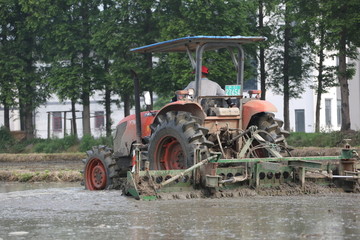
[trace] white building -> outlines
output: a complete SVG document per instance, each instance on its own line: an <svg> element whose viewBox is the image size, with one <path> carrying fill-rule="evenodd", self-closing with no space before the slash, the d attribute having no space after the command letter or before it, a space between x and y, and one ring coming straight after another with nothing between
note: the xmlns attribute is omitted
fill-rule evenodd
<svg viewBox="0 0 360 240"><path fill-rule="evenodd" d="M299 99L291 99L289 104L290 124L290 130L297 132L314 132L316 119L315 115L316 105L316 89L311 89L309 85ZM338 131L341 127L341 102L340 87L333 87L326 93L322 94L320 117L320 131ZM350 81L349 79L349 91L350 113L351 129L356 130L360 130L360 59L353 61L356 73ZM275 114L278 119L283 119L283 99L282 95L277 95L269 89L266 94L266 99L274 104L278 108L278 112ZM336 65L336 59L329 59L324 63L327 65Z"/></svg>
<svg viewBox="0 0 360 240"><path fill-rule="evenodd" d="M61 103L57 97L54 95L44 104L39 107L34 111L34 115L35 137L40 138L62 138L66 132L69 136L72 132L72 124L71 101L66 101ZM91 132L94 137L106 136L105 121L105 106L101 103L103 99L101 92L98 92L90 97L90 113L91 117L90 121L91 127ZM111 106L112 129L115 129L117 124L124 116L123 106L121 103L120 108L114 103ZM20 129L19 110L11 110L10 115L10 129L13 131L19 131ZM82 137L83 133L82 120L82 105L76 103L76 116L77 132L79 137ZM0 126L4 125L4 112L2 108L0 108ZM120 97L114 94L113 99L117 99ZM134 113L133 109L130 113Z"/></svg>
<svg viewBox="0 0 360 240"><path fill-rule="evenodd" d="M351 126L351 129L356 130L360 130L360 49L358 49L358 60L353 62L356 70L355 74L351 80L349 82L349 91L350 95L349 98Z"/></svg>

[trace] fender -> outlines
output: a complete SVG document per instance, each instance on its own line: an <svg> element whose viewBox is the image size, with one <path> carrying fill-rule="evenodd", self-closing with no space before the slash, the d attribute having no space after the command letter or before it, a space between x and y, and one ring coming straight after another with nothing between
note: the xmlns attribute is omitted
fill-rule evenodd
<svg viewBox="0 0 360 240"><path fill-rule="evenodd" d="M134 113L122 119L118 124L116 128L116 131L114 135L114 156L119 157L129 156L131 153L132 142L136 142L136 118ZM142 138L150 136L151 132L150 126L153 122L157 111L148 111L140 113L141 117Z"/></svg>
<svg viewBox="0 0 360 240"><path fill-rule="evenodd" d="M160 115L164 115L167 113L165 112L174 111L182 111L191 113L192 115L201 119L201 122L203 122L206 116L202 108L199 104L195 102L181 101L177 101L168 104L161 109L160 110L157 114L155 118L159 116Z"/></svg>
<svg viewBox="0 0 360 240"><path fill-rule="evenodd" d="M271 103L267 101L261 100L251 100L243 105L243 110L242 114L243 118L242 119L242 123L243 129L246 129L252 117L253 116L258 113L263 112L277 112L277 108Z"/></svg>

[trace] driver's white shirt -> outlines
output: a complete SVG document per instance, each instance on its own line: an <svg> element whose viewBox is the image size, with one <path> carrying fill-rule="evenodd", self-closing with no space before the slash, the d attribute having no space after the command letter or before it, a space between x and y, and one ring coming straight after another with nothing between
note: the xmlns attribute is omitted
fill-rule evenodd
<svg viewBox="0 0 360 240"><path fill-rule="evenodd" d="M220 87L220 85L213 81L208 79L209 78L201 78L201 91L200 96L224 96L226 95L224 90ZM185 89L189 89L191 88L195 89L195 81L191 81Z"/></svg>

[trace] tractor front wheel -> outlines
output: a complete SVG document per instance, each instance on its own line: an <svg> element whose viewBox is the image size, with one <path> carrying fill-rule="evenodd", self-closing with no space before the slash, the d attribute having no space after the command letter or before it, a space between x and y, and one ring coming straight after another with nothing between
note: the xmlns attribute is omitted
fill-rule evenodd
<svg viewBox="0 0 360 240"><path fill-rule="evenodd" d="M112 149L105 146L94 146L91 150L87 151L88 158L83 160L85 164L84 171L84 184L86 189L91 190L100 190L114 188L113 182L115 182L114 179L118 177L116 164L115 160L111 158L112 154Z"/></svg>

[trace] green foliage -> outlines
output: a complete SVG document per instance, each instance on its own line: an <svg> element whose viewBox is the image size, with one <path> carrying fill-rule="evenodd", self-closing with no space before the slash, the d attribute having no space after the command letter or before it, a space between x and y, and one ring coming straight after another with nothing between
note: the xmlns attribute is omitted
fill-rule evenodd
<svg viewBox="0 0 360 240"><path fill-rule="evenodd" d="M256 32L256 25L255 18L256 6L255 2L249 1L240 1L234 0L228 1L210 0L205 2L200 0L190 1L191 0L182 1L178 1L166 0L160 2L154 14L158 20L160 40L166 40L193 35L207 35L211 36L228 35L243 35L247 36L252 35ZM169 54L159 54L159 60L155 67L153 79L156 91L158 95L166 97L173 95L176 90L183 89L190 81L194 80L193 70L188 57L185 53L173 53ZM209 51L204 55L203 62L210 70L209 79L216 81L222 86L233 83L236 79L233 64L229 55L225 50L215 54ZM256 45L246 46L247 55L245 59L247 66L251 66L250 62L254 61L256 57L255 53ZM246 68L245 79L254 78L255 74L252 68Z"/></svg>
<svg viewBox="0 0 360 240"><path fill-rule="evenodd" d="M159 110L171 101L171 98L175 96L173 95L171 96L167 96L159 97L155 103L154 102L154 106L153 109L155 110Z"/></svg>
<svg viewBox="0 0 360 240"><path fill-rule="evenodd" d="M74 136L66 136L65 138L61 139L56 139L46 140L35 145L33 149L34 152L39 153L56 153L65 152L70 148L75 145L78 144L78 139Z"/></svg>
<svg viewBox="0 0 360 240"><path fill-rule="evenodd" d="M79 151L84 152L90 149L92 149L93 146L103 145L112 146L112 137L103 137L96 139L92 136L88 135L84 135L80 142Z"/></svg>
<svg viewBox="0 0 360 240"><path fill-rule="evenodd" d="M297 6L293 0L288 1L283 1L284 5L284 8L279 7L277 13L278 21L284 21L273 29L276 33L276 37L271 48L271 53L268 61L270 69L269 73L271 81L269 81L269 84L277 94L288 94L290 98L299 98L304 91L306 84L303 84L308 80L313 66L310 51L305 42L301 41L301 35L299 29L303 28L301 23L300 25L296 20L296 15L298 11Z"/></svg>
<svg viewBox="0 0 360 240"><path fill-rule="evenodd" d="M1 102L9 106L17 106L20 110L20 116L22 119L22 130L25 130L29 139L33 137L33 124L32 113L36 107L43 103L49 95L48 84L43 81L43 73L39 63L42 61L43 40L42 35L41 22L34 21L34 15L29 12L32 8L34 1L10 0L0 2L0 96ZM37 15L41 15L37 11Z"/></svg>
<svg viewBox="0 0 360 240"><path fill-rule="evenodd" d="M130 70L135 70L139 75L142 90L152 91L165 100L171 98L175 90L183 89L194 77L186 54L163 54L156 56L160 59L155 63L152 54L132 54L129 49L154 42L192 35L264 35L271 40L262 44L270 53L268 46L273 46L268 73L271 74L271 85L289 98L296 97L302 92L309 68L313 67L312 54L320 58L324 50L335 50L337 55L341 54L354 58L356 46L360 45L358 34L360 26L359 10L360 4L359 0L331 0L327 1L283 0L256 1L240 0L161 0L144 0L48 1L7 0L0 3L0 101L2 105L20 108L22 130L32 133L32 113L53 91L62 100L70 99L74 103L81 101L85 106L94 90L104 90L107 108L113 99L108 99L115 93L119 95L129 108L133 102L133 83ZM204 56L204 64L210 68L210 79L217 81L223 86L233 81L234 75L231 62L224 52L217 55L209 53ZM322 84L316 83L321 92L334 85L334 76L348 78L355 73L347 68L336 72L334 68L315 66L316 70L323 71ZM245 80L256 78L256 44L246 46L246 66L255 66L246 69ZM59 142L45 144L37 142L39 151L60 151ZM257 26L258 5L263 5L264 14L268 20L264 27ZM26 151L24 143L18 144L16 151ZM289 51L285 54L282 48L287 41ZM289 86L283 87L285 76L289 78ZM284 32L286 28L291 30L285 40ZM342 37L346 46L340 46L339 42ZM288 64L288 71L284 72L284 63ZM314 41L323 37L323 42ZM90 143L91 139L84 138Z"/></svg>
<svg viewBox="0 0 360 240"><path fill-rule="evenodd" d="M17 178L18 176L18 181L21 182L28 182L34 175L34 173L30 172L26 172L28 173L24 173L18 174Z"/></svg>
<svg viewBox="0 0 360 240"><path fill-rule="evenodd" d="M288 144L295 147L343 147L345 143L343 140L346 139L351 139L350 145L355 146L360 146L360 132L352 131L347 132L343 132L335 131L336 132L326 133L322 132L318 133L309 133L295 132L291 133L287 140Z"/></svg>
<svg viewBox="0 0 360 240"><path fill-rule="evenodd" d="M16 141L11 135L9 131L6 128L2 127L0 129L0 153L33 153L31 152L40 153L52 153L75 152L84 152L92 148L92 146L103 145L107 146L112 147L113 143L113 137L105 137L95 138L89 135L85 135L80 141L74 136L67 136L63 138L47 139L36 139L21 141Z"/></svg>
<svg viewBox="0 0 360 240"><path fill-rule="evenodd" d="M8 129L3 126L1 127L0 128L0 153L7 152L13 145L15 141L15 140Z"/></svg>

